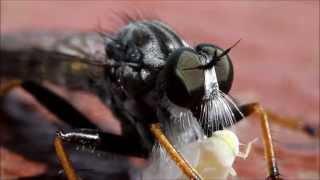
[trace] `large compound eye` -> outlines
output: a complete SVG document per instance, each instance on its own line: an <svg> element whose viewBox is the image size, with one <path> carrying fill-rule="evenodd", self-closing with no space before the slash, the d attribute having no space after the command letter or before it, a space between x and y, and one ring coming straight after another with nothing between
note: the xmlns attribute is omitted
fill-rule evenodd
<svg viewBox="0 0 320 180"><path fill-rule="evenodd" d="M196 46L195 50L201 55L207 56L205 57L211 59L212 59L216 62L214 62L214 66L216 73L219 86L219 89L223 92L227 94L231 88L233 80L233 66L231 61L228 55L227 54L219 58L216 57L218 57L223 53L223 49L222 49L211 44L199 44L201 45Z"/></svg>
<svg viewBox="0 0 320 180"><path fill-rule="evenodd" d="M169 56L168 61L167 67L168 69L166 77L167 84L166 89L167 94L169 99L174 103L180 106L185 107L192 107L195 103L199 103L202 99L204 91L204 71L200 69L193 69L193 68L201 65L198 54L191 49L186 48L182 48L174 52Z"/></svg>

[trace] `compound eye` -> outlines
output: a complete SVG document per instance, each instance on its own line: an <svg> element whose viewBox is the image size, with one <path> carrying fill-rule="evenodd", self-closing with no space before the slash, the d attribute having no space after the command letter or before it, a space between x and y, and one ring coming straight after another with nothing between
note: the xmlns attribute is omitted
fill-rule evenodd
<svg viewBox="0 0 320 180"><path fill-rule="evenodd" d="M189 94L193 94L191 93L196 90L203 85L203 81L204 75L202 70L196 69L191 69L193 68L201 65L200 61L197 55L191 51L186 50L181 53L178 59L177 64L175 70L175 74L183 83L185 87L185 88Z"/></svg>
<svg viewBox="0 0 320 180"><path fill-rule="evenodd" d="M219 89L225 93L228 93L231 88L233 80L233 66L229 56L227 54L219 58L216 57L220 57L224 50L218 47L211 44L200 44L195 47L195 49L199 54L203 55L211 60L213 59L214 61L214 66L216 73L218 81L219 87Z"/></svg>
<svg viewBox="0 0 320 180"><path fill-rule="evenodd" d="M202 54L208 56L210 58L216 57L218 56L217 47L214 46L209 44L201 44L197 46L196 46L195 50L200 54ZM220 54L222 52L221 50Z"/></svg>
<svg viewBox="0 0 320 180"><path fill-rule="evenodd" d="M167 78L168 82L167 90L167 94L170 100L176 104L185 107L191 107L196 103L201 101L204 91L204 71L200 69L195 69L193 68L201 65L201 63L198 54L194 51L190 49L184 48L172 53L169 58L170 65L172 69L169 77Z"/></svg>

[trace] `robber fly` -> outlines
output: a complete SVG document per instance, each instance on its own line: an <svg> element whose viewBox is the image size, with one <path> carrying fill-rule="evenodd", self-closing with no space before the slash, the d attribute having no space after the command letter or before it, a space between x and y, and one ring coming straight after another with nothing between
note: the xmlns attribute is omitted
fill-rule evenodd
<svg viewBox="0 0 320 180"><path fill-rule="evenodd" d="M182 152L191 144L207 141L211 137L232 137L220 132L238 122L254 112L261 114L261 122L267 163L269 172L268 177L272 179L278 179L279 175L268 124L267 114L258 103L244 104L239 104L228 94L233 82L233 66L228 53L238 42L225 50L215 45L208 43L199 44L193 47L188 44L170 27L162 21L156 20L130 19L126 24L116 32L70 34L66 33L26 33L18 35L9 35L1 37L1 57L0 76L3 82L1 94L3 98L12 88L17 86L21 87L61 120L73 128L60 129L56 135L55 147L66 176L70 179L78 178L74 169L64 150L61 142L66 142L97 151L107 152L125 156L151 158L155 162L160 161L161 156L170 157L175 167L190 179L202 179L202 175L191 160L183 156L194 156L193 151L189 149L189 155ZM120 121L122 128L122 135L117 135L103 131L69 103L45 86L43 82L48 82L71 89L80 89L96 94L102 102L106 104ZM152 173L144 172L140 177L147 179L152 178ZM180 178L176 175L171 176L162 175L163 178ZM157 164L163 168L172 168L164 164ZM149 170L157 169L154 163ZM6 83L14 79L20 79L12 83ZM232 142L237 142L234 137Z"/></svg>

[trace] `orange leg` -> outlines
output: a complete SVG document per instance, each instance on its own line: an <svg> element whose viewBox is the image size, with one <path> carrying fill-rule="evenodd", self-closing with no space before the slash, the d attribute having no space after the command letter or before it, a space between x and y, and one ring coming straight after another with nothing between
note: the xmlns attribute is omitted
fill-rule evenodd
<svg viewBox="0 0 320 180"><path fill-rule="evenodd" d="M320 138L320 128L312 126L312 125L303 122L303 121L296 118L289 117L283 116L280 115L268 110L265 110L265 112L269 118L271 122L279 125L286 128L303 133L313 138ZM250 115L253 111L253 106L254 106L258 103L251 103L249 104L245 104L240 106L240 109L242 113L246 116Z"/></svg>
<svg viewBox="0 0 320 180"><path fill-rule="evenodd" d="M203 179L199 173L194 169L191 166L182 156L174 147L166 137L163 133L162 131L159 123L155 123L157 124L152 124L150 129L153 134L157 140L158 140L161 145L167 152L171 158L177 165L185 175L189 178L193 180L199 180Z"/></svg>
<svg viewBox="0 0 320 180"><path fill-rule="evenodd" d="M76 180L78 179L73 168L66 152L64 149L63 145L62 140L60 137L56 137L54 141L54 146L59 160L62 165L68 180ZM0 85L0 97L5 96L10 91L16 87L20 86L22 82L18 80L14 80L1 84Z"/></svg>
<svg viewBox="0 0 320 180"><path fill-rule="evenodd" d="M66 175L68 180L77 180L79 179L74 169L67 153L64 148L63 143L61 138L57 136L54 140L54 145L56 152L58 158L64 170L65 174Z"/></svg>
<svg viewBox="0 0 320 180"><path fill-rule="evenodd" d="M0 97L4 96L10 91L14 88L20 86L22 82L18 80L11 80L13 81L9 81L2 84L1 82L0 85Z"/></svg>
<svg viewBox="0 0 320 180"><path fill-rule="evenodd" d="M308 124L302 122L302 121L295 118L281 116L277 114L270 111L266 111L267 114L270 119L271 122L275 123L287 128L301 132L315 138L320 138L320 130Z"/></svg>
<svg viewBox="0 0 320 180"><path fill-rule="evenodd" d="M271 180L281 179L280 176L279 170L277 164L275 153L274 149L271 135L270 130L268 117L268 113L264 110L260 104L256 103L251 103L253 104L248 104L241 107L241 109L246 116L251 114L256 113L260 115L260 123L262 136L264 147L265 160L267 161L268 172L268 176L267 179L273 179Z"/></svg>

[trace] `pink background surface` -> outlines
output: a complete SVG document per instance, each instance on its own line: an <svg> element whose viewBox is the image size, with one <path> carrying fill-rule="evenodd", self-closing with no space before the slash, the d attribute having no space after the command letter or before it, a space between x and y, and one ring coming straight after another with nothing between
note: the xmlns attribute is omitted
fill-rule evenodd
<svg viewBox="0 0 320 180"><path fill-rule="evenodd" d="M230 52L235 68L235 78L231 94L247 101L259 101L267 108L286 116L297 117L304 121L319 127L319 1L282 1L278 2L268 1L259 2L255 1L168 1L162 2L156 1L152 2L146 1L131 2L123 1L119 2L107 1L75 1L71 2L53 1L19 1L1 1L1 33L25 30L66 30L85 31L94 29L100 22L103 27L110 27L117 23L117 14L124 12L129 13L141 12L148 17L148 14L155 15L169 24L191 44L196 44L202 42L208 42L216 44L222 47L228 47L241 38L241 43ZM280 169L284 177L295 179L314 179L319 178L319 142L299 133L286 130L277 126L272 126L273 133L279 158ZM263 159L260 141L254 149L248 160L237 160L235 168L240 176L265 177L266 168ZM240 136L245 142L259 136L258 124L251 119L239 124ZM14 156L5 150L1 150L3 155Z"/></svg>

